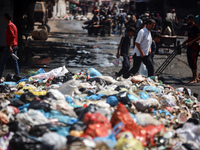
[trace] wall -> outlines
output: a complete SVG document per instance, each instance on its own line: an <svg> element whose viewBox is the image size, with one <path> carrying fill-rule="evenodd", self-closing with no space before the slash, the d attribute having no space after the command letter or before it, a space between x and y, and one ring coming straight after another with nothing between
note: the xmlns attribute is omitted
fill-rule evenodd
<svg viewBox="0 0 200 150"><path fill-rule="evenodd" d="M12 10L13 7L12 6L12 3L13 5L12 0L0 0L0 47L5 46L6 46L5 34L6 30L6 23L4 21L4 15L6 12L10 12L11 14Z"/></svg>

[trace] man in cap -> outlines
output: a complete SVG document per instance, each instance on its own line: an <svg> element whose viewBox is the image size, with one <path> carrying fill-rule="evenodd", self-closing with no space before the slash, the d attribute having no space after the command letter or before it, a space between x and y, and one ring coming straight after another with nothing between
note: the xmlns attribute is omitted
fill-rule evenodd
<svg viewBox="0 0 200 150"><path fill-rule="evenodd" d="M200 49L200 48L197 42L200 38L200 29L198 25L194 23L194 16L191 14L186 17L186 21L188 26L188 39L182 43L184 44L182 45L186 45L187 42L187 56L189 67L191 68L193 76L193 79L187 84L191 84L199 82L199 78L197 72L197 61Z"/></svg>

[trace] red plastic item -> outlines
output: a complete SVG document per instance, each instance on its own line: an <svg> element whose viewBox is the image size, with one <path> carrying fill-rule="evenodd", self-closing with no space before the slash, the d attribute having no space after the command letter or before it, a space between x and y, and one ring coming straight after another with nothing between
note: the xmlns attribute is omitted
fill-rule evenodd
<svg viewBox="0 0 200 150"><path fill-rule="evenodd" d="M120 104L119 102L118 107L113 114L111 119L111 123L113 127L120 122L122 122L124 126L121 131L122 132L127 131L131 132L134 137L135 138L141 141L144 146L148 145L147 144L146 139L147 138L146 131L141 129L143 128L142 127L136 124L130 115L128 111L125 106L121 103ZM115 137L118 138L118 137L119 136Z"/></svg>
<svg viewBox="0 0 200 150"><path fill-rule="evenodd" d="M87 127L84 133L81 137L90 136L93 138L96 137L104 137L108 136L109 133L112 129L111 123L107 120L107 118L99 113L86 113L84 117L83 121L87 126Z"/></svg>
<svg viewBox="0 0 200 150"><path fill-rule="evenodd" d="M132 118L129 113L125 106L121 103L120 104L119 102L118 107L115 111L112 116L111 121L112 126L115 126L117 123L122 122L124 126L121 131L121 132L128 131L132 133L133 137L139 140L143 145L143 146L147 146L147 143L150 141L152 145L155 145L154 141L154 137L156 133L161 132L166 132L165 127L162 125L156 126L152 126L154 125L144 127L137 125ZM118 135L115 137L118 138Z"/></svg>
<svg viewBox="0 0 200 150"><path fill-rule="evenodd" d="M109 130L113 130L110 128L110 129L105 126L106 125L101 123L97 123L95 124L89 124L86 129L84 133L81 137L84 136L88 135L92 137L92 138L99 137L105 137L109 135Z"/></svg>
<svg viewBox="0 0 200 150"><path fill-rule="evenodd" d="M13 106L9 106L12 107L13 107L13 108L15 115L18 113L19 113L19 109Z"/></svg>
<svg viewBox="0 0 200 150"><path fill-rule="evenodd" d="M150 125L143 128L144 131L145 129L147 133L147 137L150 141L153 146L155 146L154 137L156 133L161 132L166 132L166 130L163 124L156 126Z"/></svg>
<svg viewBox="0 0 200 150"><path fill-rule="evenodd" d="M165 110L169 111L171 113L175 111L173 107L166 107Z"/></svg>
<svg viewBox="0 0 200 150"><path fill-rule="evenodd" d="M83 106L84 108L88 107L87 104L84 104Z"/></svg>

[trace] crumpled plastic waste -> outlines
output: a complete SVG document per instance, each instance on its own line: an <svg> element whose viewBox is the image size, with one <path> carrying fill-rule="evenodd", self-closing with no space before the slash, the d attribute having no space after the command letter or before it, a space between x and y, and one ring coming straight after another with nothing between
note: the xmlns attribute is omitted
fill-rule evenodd
<svg viewBox="0 0 200 150"><path fill-rule="evenodd" d="M144 150L144 148L140 141L139 141L134 138L133 137L131 133L132 132L124 132L120 137L117 142L115 146L115 149L118 150L132 150L137 148L137 150Z"/></svg>
<svg viewBox="0 0 200 150"><path fill-rule="evenodd" d="M108 150L115 149L171 149L175 150L186 149L200 149L199 142L200 103L198 100L197 93L192 94L191 90L185 87L174 89L172 86L164 84L164 80L160 81L161 78L154 76L147 78L140 76L135 76L125 79L122 77L114 78L110 76L104 76L94 68L74 74L70 72L64 66L52 70L46 73L42 68L37 71L29 72L33 75L26 80L26 77L22 78L12 75L8 75L9 79L17 81L8 81L2 80L0 87L0 149L5 150L9 149L16 150L22 149L31 150L68 149L104 149Z"/></svg>
<svg viewBox="0 0 200 150"><path fill-rule="evenodd" d="M83 135L81 137L89 136L93 138L96 137L104 137L108 136L108 135L111 131L112 130L111 123L107 120L108 119L99 113L86 113L83 119L83 121L87 126L85 130Z"/></svg>
<svg viewBox="0 0 200 150"><path fill-rule="evenodd" d="M45 133L41 138L42 139L40 139L44 146L44 149L55 150L56 150L60 149L65 148L67 140L66 138L57 134L53 132L47 132L49 133Z"/></svg>
<svg viewBox="0 0 200 150"><path fill-rule="evenodd" d="M103 76L102 75L100 72L93 68L89 68L86 72L86 75L90 77L91 78L99 76Z"/></svg>

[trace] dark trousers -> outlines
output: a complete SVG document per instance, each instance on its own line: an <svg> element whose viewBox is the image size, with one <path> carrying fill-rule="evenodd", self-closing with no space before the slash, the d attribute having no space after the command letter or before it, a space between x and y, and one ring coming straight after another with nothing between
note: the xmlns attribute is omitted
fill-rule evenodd
<svg viewBox="0 0 200 150"><path fill-rule="evenodd" d="M9 51L9 47L6 47L3 54L1 62L0 71L0 79L2 77L3 73L3 72L6 67L7 62L9 59L10 58L14 66L15 72L15 74L19 76L19 68L18 61L14 58L11 56L11 52ZM13 47L14 54L17 55L17 53L18 47Z"/></svg>
<svg viewBox="0 0 200 150"><path fill-rule="evenodd" d="M124 78L127 78L131 75L135 75L139 70L141 63L142 62L145 64L148 71L148 76L154 76L154 66L152 61L150 57L151 56L146 56L142 58L143 57L137 56L136 57L136 53L133 57L133 67L127 72L128 73L124 75Z"/></svg>
<svg viewBox="0 0 200 150"><path fill-rule="evenodd" d="M130 60L129 56L123 56L122 68L118 73L119 76L124 75L127 73L130 67Z"/></svg>
<svg viewBox="0 0 200 150"><path fill-rule="evenodd" d="M187 58L189 66L191 69L192 70L196 70L197 68L197 63L199 52L198 50L193 50L192 48L188 48L187 51Z"/></svg>

